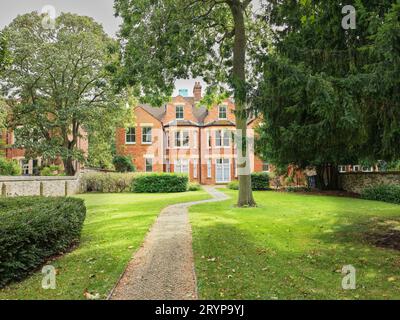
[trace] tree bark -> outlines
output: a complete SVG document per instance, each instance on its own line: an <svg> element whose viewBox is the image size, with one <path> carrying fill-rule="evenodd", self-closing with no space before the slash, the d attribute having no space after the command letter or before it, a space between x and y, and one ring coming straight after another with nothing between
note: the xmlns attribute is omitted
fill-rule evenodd
<svg viewBox="0 0 400 320"><path fill-rule="evenodd" d="M231 1L230 7L234 22L234 35L233 62L233 85L236 110L236 127L242 138L242 143L238 147L242 148L242 156L240 160L242 163L237 162L239 176L239 194L237 206L241 207L249 206L251 207L256 206L253 196L251 184L251 172L250 159L247 146L247 123L246 100L246 77L245 70L246 48L247 43L244 16L244 8L240 1ZM248 168L248 172L241 172L244 168Z"/></svg>
<svg viewBox="0 0 400 320"><path fill-rule="evenodd" d="M316 184L318 189L323 190L338 190L339 188L339 175L338 170L336 165L326 164L318 166L317 167L317 175Z"/></svg>
<svg viewBox="0 0 400 320"><path fill-rule="evenodd" d="M63 159L64 169L65 173L69 176L74 176L76 172L73 163L73 159L71 157L67 157L69 158Z"/></svg>

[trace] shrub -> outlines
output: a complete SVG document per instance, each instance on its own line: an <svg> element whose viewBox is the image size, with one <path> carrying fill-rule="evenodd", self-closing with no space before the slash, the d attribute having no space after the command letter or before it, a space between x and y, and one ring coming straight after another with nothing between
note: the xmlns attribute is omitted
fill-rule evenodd
<svg viewBox="0 0 400 320"><path fill-rule="evenodd" d="M201 188L200 184L196 183L190 183L188 187L188 191L197 191L201 190Z"/></svg>
<svg viewBox="0 0 400 320"><path fill-rule="evenodd" d="M269 178L269 174L265 172L257 172L259 173L254 173L251 175L252 183L252 189L255 190L269 190L269 184L270 180Z"/></svg>
<svg viewBox="0 0 400 320"><path fill-rule="evenodd" d="M115 193L127 192L130 191L132 183L136 174L134 173L88 173L83 176L83 183L87 192Z"/></svg>
<svg viewBox="0 0 400 320"><path fill-rule="evenodd" d="M366 188L362 191L361 196L363 199L372 200L382 201L391 203L400 204L400 185L387 185L381 184L383 185L374 186Z"/></svg>
<svg viewBox="0 0 400 320"><path fill-rule="evenodd" d="M0 175L9 176L15 176L23 174L21 168L16 160L10 160L0 156Z"/></svg>
<svg viewBox="0 0 400 320"><path fill-rule="evenodd" d="M72 198L52 198L30 197L23 197L19 198L8 198L0 200L0 288L11 281L19 280L26 276L45 262L47 258L64 252L79 241L82 227L86 214L86 209L83 200Z"/></svg>
<svg viewBox="0 0 400 320"><path fill-rule="evenodd" d="M60 167L56 165L49 165L51 166L44 167L41 169L40 174L42 176L54 176L58 175L58 173L60 169Z"/></svg>
<svg viewBox="0 0 400 320"><path fill-rule="evenodd" d="M239 182L235 180L236 181L230 181L232 182L228 183L227 187L232 190L239 190Z"/></svg>
<svg viewBox="0 0 400 320"><path fill-rule="evenodd" d="M157 173L151 174L145 174L135 177L132 184L132 191L138 193L164 193L183 192L187 191L188 187L188 176L183 174Z"/></svg>
<svg viewBox="0 0 400 320"><path fill-rule="evenodd" d="M113 159L113 164L117 172L135 172L136 170L135 166L133 165L132 158L129 156L115 156Z"/></svg>

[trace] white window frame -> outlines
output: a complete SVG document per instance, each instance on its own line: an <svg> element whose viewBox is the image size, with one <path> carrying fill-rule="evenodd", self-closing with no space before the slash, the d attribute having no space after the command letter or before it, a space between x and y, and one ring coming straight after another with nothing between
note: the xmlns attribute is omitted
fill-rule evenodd
<svg viewBox="0 0 400 320"><path fill-rule="evenodd" d="M174 132L174 144L175 148L180 149L186 149L190 148L190 134L188 130L179 130ZM187 144L184 144L185 140L184 137L187 137Z"/></svg>
<svg viewBox="0 0 400 320"><path fill-rule="evenodd" d="M339 165L338 167L338 171L341 173L343 173L347 172L347 166L343 165Z"/></svg>
<svg viewBox="0 0 400 320"><path fill-rule="evenodd" d="M175 112L176 120L184 120L184 105L176 105L175 108ZM178 108L181 108L181 111L178 111ZM178 117L178 112L180 116L181 113L181 117Z"/></svg>
<svg viewBox="0 0 400 320"><path fill-rule="evenodd" d="M125 144L130 145L136 144L136 128L134 127L130 127L129 129L128 127L125 133ZM132 142L128 141L128 136L134 137L134 141ZM133 130L133 133L129 133L130 130Z"/></svg>
<svg viewBox="0 0 400 320"><path fill-rule="evenodd" d="M142 127L142 144L148 145L152 144L152 127ZM144 141L144 137L147 137L150 136L150 142L146 141ZM150 133L146 133L146 134L144 133L145 129L149 129L150 131Z"/></svg>
<svg viewBox="0 0 400 320"><path fill-rule="evenodd" d="M193 178L197 179L198 177L198 161L197 159L193 159Z"/></svg>
<svg viewBox="0 0 400 320"><path fill-rule="evenodd" d="M212 148L212 142L211 135L209 131L207 131L207 144L208 148Z"/></svg>
<svg viewBox="0 0 400 320"><path fill-rule="evenodd" d="M153 172L153 159L151 158L146 158L144 159L145 161L145 172L148 173ZM148 167L148 161L152 162L151 163L151 171L146 170L148 169L147 165Z"/></svg>
<svg viewBox="0 0 400 320"><path fill-rule="evenodd" d="M228 112L228 107L225 105L220 105L218 108L218 119L221 120L227 120L228 116L227 114ZM225 109L224 114L225 112L225 117L221 117L221 108Z"/></svg>
<svg viewBox="0 0 400 320"><path fill-rule="evenodd" d="M187 159L177 159L179 160L175 160L174 169L174 173L189 174L189 160ZM185 169L187 170L184 170Z"/></svg>
<svg viewBox="0 0 400 320"><path fill-rule="evenodd" d="M213 160L209 159L207 161L207 178L212 178L212 161Z"/></svg>
<svg viewBox="0 0 400 320"><path fill-rule="evenodd" d="M263 162L262 167L262 171L265 172L270 172L271 168L270 169L270 164L266 162ZM268 166L268 170L264 170L264 166Z"/></svg>
<svg viewBox="0 0 400 320"><path fill-rule="evenodd" d="M217 148L228 148L231 146L231 142L230 131L228 130L216 130L215 133L215 144ZM218 134L220 134L220 138L218 138ZM227 145L226 143L227 141Z"/></svg>
<svg viewBox="0 0 400 320"><path fill-rule="evenodd" d="M361 170L361 166L359 165L353 165L352 170L354 172L360 172ZM357 171L356 169L357 167Z"/></svg>

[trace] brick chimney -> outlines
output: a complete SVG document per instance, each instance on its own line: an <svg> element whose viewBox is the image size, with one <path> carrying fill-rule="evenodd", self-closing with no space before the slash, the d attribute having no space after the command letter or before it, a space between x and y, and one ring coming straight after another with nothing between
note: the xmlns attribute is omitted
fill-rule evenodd
<svg viewBox="0 0 400 320"><path fill-rule="evenodd" d="M202 98L202 87L200 83L201 82L195 82L194 88L193 91L194 100L196 101L200 101Z"/></svg>

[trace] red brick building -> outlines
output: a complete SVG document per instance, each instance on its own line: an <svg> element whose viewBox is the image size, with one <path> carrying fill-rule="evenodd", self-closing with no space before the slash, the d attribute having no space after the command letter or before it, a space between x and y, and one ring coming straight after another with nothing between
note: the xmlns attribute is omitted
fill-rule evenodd
<svg viewBox="0 0 400 320"><path fill-rule="evenodd" d="M189 174L190 180L204 184L211 184L226 183L237 178L236 162L237 158L237 151L233 141L235 130L235 105L229 98L219 105L209 109L197 106L197 102L201 99L202 91L200 83L196 83L193 92L193 97L187 97L185 93L172 98L168 104L158 108L147 105L140 105L135 108L135 127L117 129L116 143L118 155L131 155L138 172L172 172ZM251 172L269 171L269 166L260 159L250 150L250 167ZM257 119L248 119L248 137L253 137Z"/></svg>

